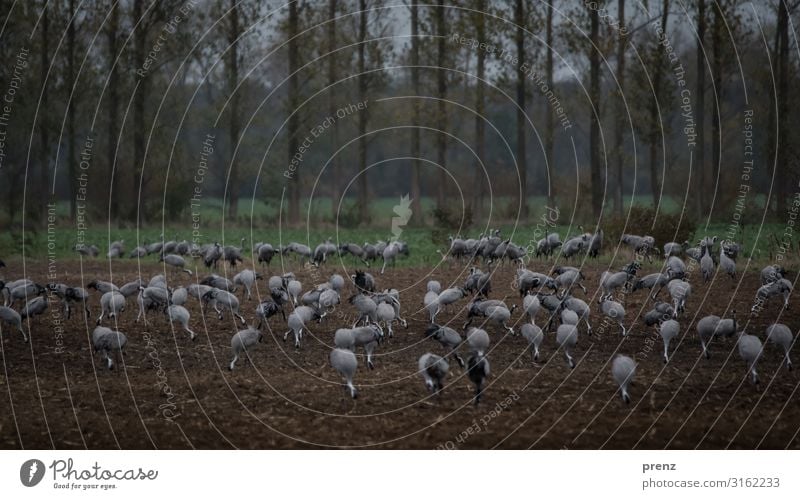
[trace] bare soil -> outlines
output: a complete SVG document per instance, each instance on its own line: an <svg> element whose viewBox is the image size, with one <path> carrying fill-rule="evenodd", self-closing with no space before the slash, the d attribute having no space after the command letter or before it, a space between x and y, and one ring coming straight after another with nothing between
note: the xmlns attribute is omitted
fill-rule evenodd
<svg viewBox="0 0 800 499"><path fill-rule="evenodd" d="M445 286L463 281L465 269L442 269L392 269L378 279L378 287L399 287L409 329L397 326L395 337L380 345L374 371L367 370L361 357L356 380L361 396L355 401L346 397L339 376L327 363L334 330L354 320L348 303L312 329L299 351L281 340L286 328L280 317L273 318L263 341L252 353L252 364L241 361L234 372L228 372L231 335L242 327L227 314L221 321L211 312L203 319L198 302L190 298L191 325L200 336L192 343L181 329L172 330L163 315L150 315L149 326L135 323L136 303L131 300L117 327L129 337L127 352L115 371L108 371L99 356L92 353L89 340L99 308L99 296L93 292L89 321L77 314L64 323L63 351L58 349L56 323L60 316L55 303L44 315L31 320L32 342L26 345L17 331L3 325L0 385L0 448L182 449L367 447L372 448L506 448L523 449L800 448L800 397L796 394L800 376L782 366L779 348L768 344L759 365L760 387L751 384L733 338L713 343L711 360L703 359L693 322L710 313L721 315L735 308L744 323L759 284L757 272L747 273L740 282L721 275L709 287L693 276L694 290L668 365L661 360L661 340L641 319L649 307L645 290L625 297L630 335L623 339L615 325L604 326L597 304L592 302L594 334L590 337L582 326L576 352L577 368L570 370L551 333L547 333L540 361L534 365L523 338L506 334L490 325L492 377L480 405L472 404L473 386L453 360L447 385L439 397L429 396L416 367L418 357L427 351L444 354L442 346L424 337L427 314L419 311L427 280L435 277ZM617 352L632 356L639 362L630 405L624 404L610 376L610 361ZM800 319L796 303L786 312L776 298L747 328L764 339L765 326L779 318L797 332ZM522 304L511 284L514 268L507 265L495 271L492 298L507 296L508 304ZM307 289L336 271L343 273L353 269L294 270ZM83 262L84 285L94 278L110 279L108 262ZM133 262L113 264L113 281L121 284L133 279L139 270ZM46 283L46 266L28 263L27 276ZM585 268L591 300L602 268ZM77 262L73 272L58 277L75 286L82 282ZM461 327L464 318L447 311L439 322ZM189 284L195 276L170 274L170 285ZM245 318L252 320L257 299L242 302ZM143 265L142 273L148 276L164 270L157 263ZM20 277L7 267L4 278ZM261 294L266 291L265 281L258 282ZM518 308L512 320L522 320Z"/></svg>

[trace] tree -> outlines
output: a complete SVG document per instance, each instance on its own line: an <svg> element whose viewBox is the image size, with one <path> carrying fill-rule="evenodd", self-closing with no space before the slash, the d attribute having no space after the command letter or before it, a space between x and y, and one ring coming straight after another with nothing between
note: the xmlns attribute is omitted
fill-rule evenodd
<svg viewBox="0 0 800 499"><path fill-rule="evenodd" d="M338 10L338 0L329 0L328 5L328 22L327 26L328 72L328 104L329 116L335 116L337 106L335 98L335 93L334 86L338 80L337 59L335 51L337 47L336 24L336 18ZM332 217L336 218L338 215L338 208L341 195L340 182L340 163L338 155L332 157L330 185ZM338 127L334 126L330 132L330 144L331 154L335 154L339 147Z"/></svg>
<svg viewBox="0 0 800 499"><path fill-rule="evenodd" d="M516 0L514 11L516 53L518 60L516 70L516 96L517 158L519 169L519 183L518 198L519 216L524 219L528 215L527 200L527 167L526 144L526 78L527 65L525 61L525 27L526 3L522 0Z"/></svg>
<svg viewBox="0 0 800 499"><path fill-rule="evenodd" d="M120 26L120 17L119 12L122 7L118 4L113 4L105 30L107 41L108 86L107 121L107 127L108 139L106 145L107 165L109 169L109 192L121 195L120 183L116 174L116 154L119 137L119 98L120 80L117 59L119 50L118 45ZM119 215L120 203L110 203L110 217L115 220Z"/></svg>
<svg viewBox="0 0 800 499"><path fill-rule="evenodd" d="M623 100L625 96L625 50L627 42L627 37L625 13L625 0L618 0L617 14L619 23L618 30L616 76L619 94L616 100L614 133L615 141L613 149L613 160L616 170L616 181L614 187L614 209L618 216L622 216L623 208L623 186L624 182L623 165L625 160L623 131L625 124L625 106Z"/></svg>
<svg viewBox="0 0 800 499"><path fill-rule="evenodd" d="M789 35L788 24L790 9L785 0L778 0L777 36L776 53L777 79L777 134L776 169L775 176L778 180L776 194L777 201L776 206L777 213L780 217L786 214L786 199L789 191L788 184L788 143L787 138L788 116L788 103L789 51Z"/></svg>
<svg viewBox="0 0 800 499"><path fill-rule="evenodd" d="M39 155L40 166L39 173L39 214L42 227L47 225L47 204L51 198L48 188L52 183L50 177L50 149L49 120L50 112L49 105L48 74L50 65L49 52L49 15L48 2L44 1L42 5L42 14L39 28L41 33L40 58L41 91L40 96L39 127L40 146Z"/></svg>
<svg viewBox="0 0 800 499"><path fill-rule="evenodd" d="M705 0L698 0L697 35L697 46L696 51L697 71L696 94L697 102L696 107L697 111L696 124L696 159L694 163L695 172L695 186L694 190L698 216L704 216L707 208L704 201L707 197L705 193L705 150L704 126L705 118L705 61L704 44L706 25Z"/></svg>
<svg viewBox="0 0 800 499"><path fill-rule="evenodd" d="M548 172L547 176L549 180L548 193L548 204L551 208L555 206L554 180L552 176L554 155L554 134L553 109L547 105L545 107L545 128L544 132L545 162L547 166ZM553 29L553 11L555 0L551 0L547 2L546 13L546 55L545 70L548 89L554 90L553 62L554 46Z"/></svg>
<svg viewBox="0 0 800 499"><path fill-rule="evenodd" d="M448 183L447 166L447 138L445 134L447 129L447 114L446 110L447 86L446 57L446 30L445 26L446 0L439 0L435 8L435 17L437 40L436 62L437 70L437 114L437 129L436 140L437 160L439 171L439 179L437 187L437 208L441 210L445 209L446 197L446 187Z"/></svg>
<svg viewBox="0 0 800 499"><path fill-rule="evenodd" d="M67 84L69 99L67 103L67 138L68 154L67 158L69 182L70 204L70 216L72 220L76 220L77 214L77 187L76 183L77 171L77 163L75 121L75 110L79 93L75 91L76 82L75 63L76 42L75 41L75 17L76 13L75 0L69 0L68 5L68 10L69 22L67 30Z"/></svg>
<svg viewBox="0 0 800 499"><path fill-rule="evenodd" d="M604 180L599 157L599 140L600 74L599 14L598 9L587 5L589 12L591 28L590 36L591 46L589 50L590 72L590 81L589 96L592 108L590 115L590 144L589 148L591 181L591 199L593 215L599 217L603 207Z"/></svg>
<svg viewBox="0 0 800 499"><path fill-rule="evenodd" d="M237 88L239 84L239 68L240 58L238 49L239 45L239 39L242 33L240 22L238 0L229 0L230 9L228 16L227 32L229 45L227 57L227 84L230 96L229 105L229 120L228 127L231 155L227 194L228 198L228 216L235 220L238 214L239 182L239 175L238 160L236 152L236 145L239 141L240 129L240 119L239 115L240 101L240 92Z"/></svg>
<svg viewBox="0 0 800 499"><path fill-rule="evenodd" d="M288 26L287 36L288 40L288 72L289 76L288 89L288 110L289 116L287 126L288 141L287 156L287 164L291 164L294 155L298 149L299 117L297 112L300 101L298 76L297 71L299 67L297 36L299 32L299 25L298 6L296 1L290 1L289 5ZM289 223L295 225L299 223L300 212L299 203L299 175L300 171L298 167L293 178L289 179Z"/></svg>
<svg viewBox="0 0 800 499"><path fill-rule="evenodd" d="M359 199L358 203L360 220L367 223L370 219L369 206L369 191L367 167L367 150L368 138L366 137L367 117L366 110L358 113L358 134L359 138L358 147L359 181ZM358 98L359 102L365 102L367 93L366 54L367 24L368 13L366 0L359 0L359 21L357 58L358 62L357 71Z"/></svg>
<svg viewBox="0 0 800 499"><path fill-rule="evenodd" d="M475 117L475 131L476 151L481 167L476 168L474 177L473 194L475 198L473 202L473 216L477 219L482 218L484 199L484 173L483 168L488 168L486 162L485 104L486 50L477 50L476 70ZM478 0L476 4L476 12L471 15L472 23L475 29L476 38L480 42L486 41L486 16L487 4L486 0Z"/></svg>
<svg viewBox="0 0 800 499"><path fill-rule="evenodd" d="M411 132L411 154L414 159L412 163L411 193L412 201L411 208L413 213L422 214L421 206L420 165L419 159L421 152L421 131L419 127L421 123L421 110L418 96L421 96L420 75L419 66L420 62L419 31L420 22L418 4L415 0L411 0L410 10L411 22L411 77L414 96L413 113L413 126ZM422 220L422 216L416 216L415 220Z"/></svg>
<svg viewBox="0 0 800 499"><path fill-rule="evenodd" d="M658 169L658 144L661 137L660 108L660 100L662 95L664 67L666 63L666 57L662 43L656 39L652 50L653 54L651 58L653 67L652 88L653 97L649 100L650 120L649 118L650 128L648 135L648 146L651 192L653 200L653 206L657 206L659 202L660 184ZM669 10L669 0L663 0L661 19L661 35L667 37Z"/></svg>

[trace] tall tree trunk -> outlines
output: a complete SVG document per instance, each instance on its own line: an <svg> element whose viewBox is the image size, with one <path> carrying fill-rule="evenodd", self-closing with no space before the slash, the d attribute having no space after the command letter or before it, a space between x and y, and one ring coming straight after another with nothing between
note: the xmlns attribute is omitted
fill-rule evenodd
<svg viewBox="0 0 800 499"><path fill-rule="evenodd" d="M338 9L338 0L329 0L328 7L328 13L329 21L327 27L328 63L328 98L329 116L336 117L336 112L335 87L332 86L338 81L337 62L337 58L334 52L336 49L336 22L335 20ZM330 181L331 211L332 219L336 220L338 213L338 209L341 195L340 182L341 174L339 156L332 157ZM339 147L338 127L334 125L330 131L330 146L331 154L335 154Z"/></svg>
<svg viewBox="0 0 800 499"><path fill-rule="evenodd" d="M230 99L229 128L229 140L231 153L230 166L230 172L228 182L228 216L235 221L238 215L239 181L239 171L237 157L235 150L240 133L239 112L240 95L237 90L238 80L238 41L241 31L239 20L239 13L238 0L230 0L230 21L228 41L230 46L228 53L228 83Z"/></svg>
<svg viewBox="0 0 800 499"><path fill-rule="evenodd" d="M116 152L119 139L119 89L120 79L117 61L119 30L119 13L121 6L117 4L112 6L107 30L108 42L108 69L109 73L108 92L108 119L107 128L108 136L106 153L109 176L109 192L113 195L122 196L118 173L115 168L116 162ZM110 216L113 221L120 215L120 203L110 203ZM126 200L130 196L125 196Z"/></svg>
<svg viewBox="0 0 800 499"><path fill-rule="evenodd" d="M299 118L296 112L299 101L299 82L296 73L298 69L298 43L296 38L299 28L297 2L293 1L289 3L288 30L288 70L289 74L288 91L288 111L290 115L287 125L288 141L288 164L291 164L292 159L298 149ZM299 176L302 168L297 167L292 178L288 179L289 187L289 225L298 225L300 218L299 195Z"/></svg>
<svg viewBox="0 0 800 499"><path fill-rule="evenodd" d="M138 81L133 98L133 164L132 193L134 197L127 220L134 222L144 222L147 215L142 201L145 199L143 174L145 147L145 100L148 93L147 83L149 79L146 72ZM144 12L143 0L134 0L133 7L133 23L139 22L139 26L134 31L133 53L134 67L141 68L145 65L147 30L140 21Z"/></svg>
<svg viewBox="0 0 800 499"><path fill-rule="evenodd" d="M625 51L627 40L625 21L625 0L618 0L618 11L619 27L618 34L616 78L619 86L619 95L616 101L615 118L615 130L614 161L616 169L616 181L614 187L614 208L617 215L621 216L623 211L623 186L624 182L623 169L623 164L625 160L624 147L625 106L623 100L625 93Z"/></svg>
<svg viewBox="0 0 800 499"><path fill-rule="evenodd" d="M697 151L695 164L696 172L696 184L695 195L698 211L697 215L701 217L706 215L706 206L704 200L707 196L705 189L705 144L704 133L705 111L705 67L704 42L706 26L705 0L698 0L698 13L697 30L698 34L696 54L697 62L697 106L696 129L697 133L696 146Z"/></svg>
<svg viewBox="0 0 800 499"><path fill-rule="evenodd" d="M47 76L49 65L49 22L48 3L44 1L42 15L40 20L41 38L40 54L41 58L41 94L39 120L40 146L39 156L40 161L39 178L39 197L38 201L42 227L47 225L47 205L51 197L49 188L51 184L49 162L50 139L49 134L49 120L50 110L48 104L49 100Z"/></svg>
<svg viewBox="0 0 800 499"><path fill-rule="evenodd" d="M657 39L653 52L653 59L655 63L653 79L653 98L650 102L650 127L648 141L649 162L651 191L653 206L658 206L659 197L661 189L660 187L658 158L659 140L661 140L659 122L659 104L661 93L661 87L663 76L663 65L667 62L662 58L663 46ZM666 31L668 26L669 0L663 0L662 14L661 19L661 31L666 37Z"/></svg>
<svg viewBox="0 0 800 499"><path fill-rule="evenodd" d="M515 14L516 34L515 38L518 61L517 68L516 96L517 106L516 118L517 124L517 151L519 170L519 178L518 205L520 218L525 219L528 213L527 200L527 168L526 145L526 98L525 33L524 29L525 21L525 8L523 0L515 0Z"/></svg>
<svg viewBox="0 0 800 499"><path fill-rule="evenodd" d="M555 208L555 183L552 174L553 170L554 150L554 129L553 110L549 105L545 105L545 136L544 141L547 173L547 177L549 182L548 189L548 207ZM553 55L554 51L553 46L554 41L553 36L553 11L555 0L551 0L547 2L546 13L546 76L548 88L553 91L554 80L553 73Z"/></svg>
<svg viewBox="0 0 800 499"><path fill-rule="evenodd" d="M722 76L722 54L723 34L725 29L725 19L720 1L716 1L711 3L711 7L714 17L714 22L711 29L712 47L712 80L715 91L715 95L712 100L712 113L711 117L712 133L712 149L711 182L719 188L719 177L721 156L722 140L720 117L720 103L723 99Z"/></svg>
<svg viewBox="0 0 800 499"><path fill-rule="evenodd" d="M480 164L475 171L473 191L475 198L473 204L473 216L475 220L480 220L483 215L484 191L485 173L483 169L487 168L485 160L486 148L485 125L485 82L485 50L477 50L476 85L476 102L475 129L476 151ZM485 22L486 18L483 14L486 9L486 0L477 0L476 5L477 15L474 16L476 25L476 36L479 43L483 43L485 39Z"/></svg>
<svg viewBox="0 0 800 499"><path fill-rule="evenodd" d="M593 215L599 218L603 205L603 177L599 157L599 108L600 104L599 73L600 68L599 53L599 17L597 9L590 9L591 34L590 61L590 99L593 107L590 118L590 160L592 204Z"/></svg>
<svg viewBox="0 0 800 499"><path fill-rule="evenodd" d="M777 65L778 69L777 104L778 109L777 152L777 163L775 176L778 180L776 192L776 207L778 216L782 217L786 215L787 208L786 199L789 191L788 186L788 142L787 138L788 116L788 80L789 66L788 62L789 54L788 6L785 0L779 0L778 9L778 19L777 23L778 41Z"/></svg>
<svg viewBox="0 0 800 499"><path fill-rule="evenodd" d="M72 96L67 103L67 135L68 149L69 153L67 159L69 181L68 182L70 195L70 220L76 220L77 214L77 187L76 183L77 169L77 157L75 147L75 111L77 96L75 89L75 69L74 65L75 53L75 24L74 20L75 12L75 0L69 0L69 10L70 22L67 31L67 55L68 87L69 91Z"/></svg>
<svg viewBox="0 0 800 499"><path fill-rule="evenodd" d="M424 221L421 205L422 192L421 187L420 163L416 158L420 158L421 150L421 131L419 127L421 123L420 103L417 97L421 95L419 64L419 14L417 2L412 1L410 6L411 14L411 63L412 67L411 72L412 85L415 98L413 108L413 124L411 141L412 155L414 159L412 163L411 193L412 201L411 208L416 220Z"/></svg>
<svg viewBox="0 0 800 499"><path fill-rule="evenodd" d="M367 139L366 135L367 117L365 110L358 113L358 127L359 141L358 146L359 180L359 216L362 223L370 223L369 208L369 190L367 168ZM368 14L366 0L359 0L359 25L358 38L359 42L357 59L358 69L358 96L359 102L365 102L367 90L366 58L367 20Z"/></svg>
<svg viewBox="0 0 800 499"><path fill-rule="evenodd" d="M446 187L449 181L446 169L447 139L445 135L446 127L446 111L445 100L447 96L447 87L445 66L446 46L445 19L445 0L440 0L435 10L436 32L438 36L436 63L437 67L437 139L436 144L439 173L439 179L437 187L437 208L444 209L446 201Z"/></svg>

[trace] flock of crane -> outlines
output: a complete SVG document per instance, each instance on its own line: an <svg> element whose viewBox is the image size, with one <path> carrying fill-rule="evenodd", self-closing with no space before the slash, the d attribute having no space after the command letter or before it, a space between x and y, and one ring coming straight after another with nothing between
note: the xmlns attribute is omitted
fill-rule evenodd
<svg viewBox="0 0 800 499"><path fill-rule="evenodd" d="M91 318L92 291L99 295L99 309L91 339L93 348L111 370L130 339L126 334L113 327L132 301L137 311L136 322L164 320L183 329L191 342L199 335L191 329L192 317L186 306L189 300L198 300L202 314L231 315L244 326L232 336L229 369L234 370L240 358L249 356L277 322L285 326L284 342L290 337L298 350L310 328L325 328L338 307L353 311L354 322L331 332L330 366L341 375L347 395L358 397L355 381L362 349L364 365L373 370L375 350L395 336L397 326L410 327L402 314L401 291L390 286L378 286L376 277L361 269L346 278L335 273L324 282L307 287L291 272L266 278L268 294L254 309L249 325L239 300L250 300L262 275L251 267L237 272L237 266L245 261L242 247L192 244L174 241L142 245L126 253L122 241L109 245L108 258L157 256L166 271L147 280L138 279L122 284L93 279L85 288L55 281L42 285L27 278L0 281L0 326L13 325L27 343L36 318L57 298L68 320L74 308ZM461 264L468 274L463 284L444 287L436 280L428 281L420 312L427 316L420 337L442 345L441 355L427 351L416 363L427 390L437 395L443 388L454 360L474 385L474 403L478 405L489 374L492 334L522 335L533 362L538 362L542 345L551 336L571 369L577 365L573 356L582 329L592 335L592 306L574 294L578 289L588 295L582 268L562 265L545 274L526 268L527 250L493 231L474 239L450 238L448 250L440 252L442 261ZM624 295L646 289L653 306L642 318L646 326L655 327L663 340L663 362L670 362L670 342L681 334L680 319L693 292L689 281L696 264L704 281L713 279L718 270L735 278L737 257L742 247L723 240L716 251L717 238L703 238L696 247L673 242L665 244L660 271L639 277L642 260L658 254L652 237L625 234L619 242L630 247L634 259L618 271L606 270L600 277L595 297L605 325L618 325L621 336L628 336ZM366 265L383 258L381 273L400 255L408 255L408 245L402 241L336 245L327 240L312 250L309 246L294 242L278 248L264 242L252 246L253 267L267 268L275 255L296 255L298 265L320 267L332 258L348 255ZM753 383L759 383L756 367L765 347L759 336L741 328L734 309L728 318L708 314L695 323L703 354L708 358L712 341L734 337ZM534 256L571 258L583 255L596 256L602 249L603 233L582 233L562 243L554 232L536 243ZM772 297L782 297L784 308L788 308L792 285L782 267L770 264L761 271L761 285L754 298L753 313L762 310ZM517 264L513 286L519 292L522 307L491 297L495 269L506 261ZM631 400L629 388L638 366L631 357L619 354L611 362L611 374L625 403ZM764 331L764 338L781 349L786 368L791 369L790 351L796 337L789 326L775 322ZM223 262L234 275L232 279L213 273L201 279L190 268L188 257L200 259L211 272ZM170 287L166 275L171 270L175 281L180 271L194 276L192 284ZM96 246L75 248L84 255L97 256ZM453 328L455 318L466 315L466 321L461 329ZM662 302L657 296L665 289L670 299ZM522 317L511 320L518 307Z"/></svg>

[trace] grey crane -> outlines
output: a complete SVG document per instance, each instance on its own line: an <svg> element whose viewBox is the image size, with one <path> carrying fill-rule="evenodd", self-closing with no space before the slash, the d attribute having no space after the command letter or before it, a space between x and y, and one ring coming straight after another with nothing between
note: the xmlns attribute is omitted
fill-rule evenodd
<svg viewBox="0 0 800 499"><path fill-rule="evenodd" d="M239 302L235 295L227 291L220 289L213 288L203 296L204 305L210 302L218 315L218 319L222 321L223 313L216 305L220 304L225 308L229 310L233 316L239 319L243 325L247 323L246 322L239 312Z"/></svg>
<svg viewBox="0 0 800 499"><path fill-rule="evenodd" d="M714 337L721 318L716 315L707 315L699 320L696 326L696 328L701 343L702 351L706 359L710 358L709 344Z"/></svg>
<svg viewBox="0 0 800 499"><path fill-rule="evenodd" d="M229 364L229 370L233 371L236 363L241 355L245 354L248 360L251 358L250 353L255 346L263 341L263 335L258 329L248 328L244 330L241 330L234 334L231 340L231 348L233 356L231 361Z"/></svg>
<svg viewBox="0 0 800 499"><path fill-rule="evenodd" d="M449 327L435 324L429 324L426 329L425 336L438 342L447 349L447 355L453 355L460 367L464 367L465 364L463 358L459 355L457 350L463 342L463 339L457 331Z"/></svg>
<svg viewBox="0 0 800 499"><path fill-rule="evenodd" d="M425 382L426 388L433 394L438 394L444 387L444 380L446 379L449 369L449 365L445 359L433 353L427 352L420 357L418 361L418 368Z"/></svg>
<svg viewBox="0 0 800 499"><path fill-rule="evenodd" d="M479 404L483 391L484 384L490 373L490 367L488 359L483 353L474 353L469 358L467 363L468 369L468 376L470 380L475 386L474 404L477 406Z"/></svg>
<svg viewBox="0 0 800 499"><path fill-rule="evenodd" d="M782 278L778 280L762 286L756 291L756 299L751 311L754 312L763 307L770 298L774 296L782 295L784 299L784 308L788 310L789 302L789 297L793 289L792 283L788 279Z"/></svg>
<svg viewBox="0 0 800 499"><path fill-rule="evenodd" d="M680 325L674 318L661 322L659 329L659 333L662 338L664 348L663 357L664 363L667 363L669 359L669 343L680 333Z"/></svg>
<svg viewBox="0 0 800 499"><path fill-rule="evenodd" d="M570 368L574 370L575 364L571 352L577 344L578 334L578 330L576 326L570 325L565 325L561 324L556 331L556 341L559 348L563 349L565 357Z"/></svg>
<svg viewBox="0 0 800 499"><path fill-rule="evenodd" d="M296 349L299 349L304 329L308 330L307 324L320 318L319 312L314 308L306 306L299 306L291 313L287 321L289 329L282 338L285 342L291 332L294 336L294 345Z"/></svg>
<svg viewBox="0 0 800 499"><path fill-rule="evenodd" d="M47 310L48 306L47 299L39 295L38 297L26 302L20 314L23 319L28 318L29 319L42 314Z"/></svg>
<svg viewBox="0 0 800 499"><path fill-rule="evenodd" d="M521 326L521 335L527 340L529 349L531 350L532 361L535 362L539 360L539 349L544 337L542 330L534 324L530 323L526 323Z"/></svg>
<svg viewBox="0 0 800 499"><path fill-rule="evenodd" d="M260 243L255 246L257 256L257 262L263 266L269 267L272 259L276 253L276 251L271 244L267 243Z"/></svg>
<svg viewBox="0 0 800 499"><path fill-rule="evenodd" d="M249 269L245 269L234 276L233 281L233 285L239 285L243 286L245 293L244 293L247 300L252 300L252 288L257 280L261 277L254 271Z"/></svg>
<svg viewBox="0 0 800 499"><path fill-rule="evenodd" d="M789 327L783 324L777 323L767 326L767 340L780 347L783 351L785 364L789 371L792 371L792 363L789 356L790 351L794 341L793 335Z"/></svg>
<svg viewBox="0 0 800 499"><path fill-rule="evenodd" d="M285 314L282 307L273 299L269 299L261 302L256 308L255 314L259 321L256 327L257 329L261 329L262 325L266 323L269 329L268 319L280 312L283 314L285 320Z"/></svg>
<svg viewBox="0 0 800 499"><path fill-rule="evenodd" d="M170 321L179 323L185 331L189 334L190 340L194 341L198 335L189 328L190 313L187 309L180 305L171 305L165 310Z"/></svg>
<svg viewBox="0 0 800 499"><path fill-rule="evenodd" d="M114 365L112 357L112 352L118 352L122 354L127 344L127 337L123 333L101 326L97 326L92 334L92 341L93 349L95 353L99 352L103 354L103 359L106 360L108 369L113 371Z"/></svg>
<svg viewBox="0 0 800 499"><path fill-rule="evenodd" d="M625 310L621 304L607 297L601 304L601 312L609 318L617 322L621 328L621 332L623 337L627 335L627 331L624 324Z"/></svg>
<svg viewBox="0 0 800 499"><path fill-rule="evenodd" d="M786 274L785 270L782 266L776 265L768 265L762 269L760 274L761 280L761 284L764 285L772 283L784 278Z"/></svg>
<svg viewBox="0 0 800 499"><path fill-rule="evenodd" d="M174 254L166 254L166 255L162 253L160 257L159 261L171 267L175 270L187 273L188 275L192 275L192 270L185 268L186 262L184 258L178 255Z"/></svg>
<svg viewBox="0 0 800 499"><path fill-rule="evenodd" d="M354 385L353 380L358 365L356 356L352 351L344 349L336 348L331 351L330 356L330 365L344 378L346 389L349 390L349 395L355 400L358 396L358 391Z"/></svg>
<svg viewBox="0 0 800 499"><path fill-rule="evenodd" d="M101 296L101 313L96 322L99 326L107 313L110 318L117 318L121 312L123 312L125 308L125 297L117 291L108 291Z"/></svg>
<svg viewBox="0 0 800 499"><path fill-rule="evenodd" d="M745 330L740 332L737 344L740 357L747 363L747 371L751 376L753 384L759 385L759 380L756 369L756 365L762 353L762 344L760 340L757 336L748 334Z"/></svg>
<svg viewBox="0 0 800 499"><path fill-rule="evenodd" d="M679 314L685 311L685 305L687 300L691 294L691 286L688 282L680 280L672 280L666 285L670 295L673 300L673 318L677 318Z"/></svg>
<svg viewBox="0 0 800 499"><path fill-rule="evenodd" d="M22 324L20 314L12 308L5 306L0 306L0 333L2 333L2 324L7 323L15 326L22 335L25 342L28 343L28 337L22 327Z"/></svg>
<svg viewBox="0 0 800 499"><path fill-rule="evenodd" d="M626 404L629 404L631 400L628 389L633 379L637 367L635 361L629 357L624 355L617 355L613 360L611 369L613 378L618 386L623 400Z"/></svg>

